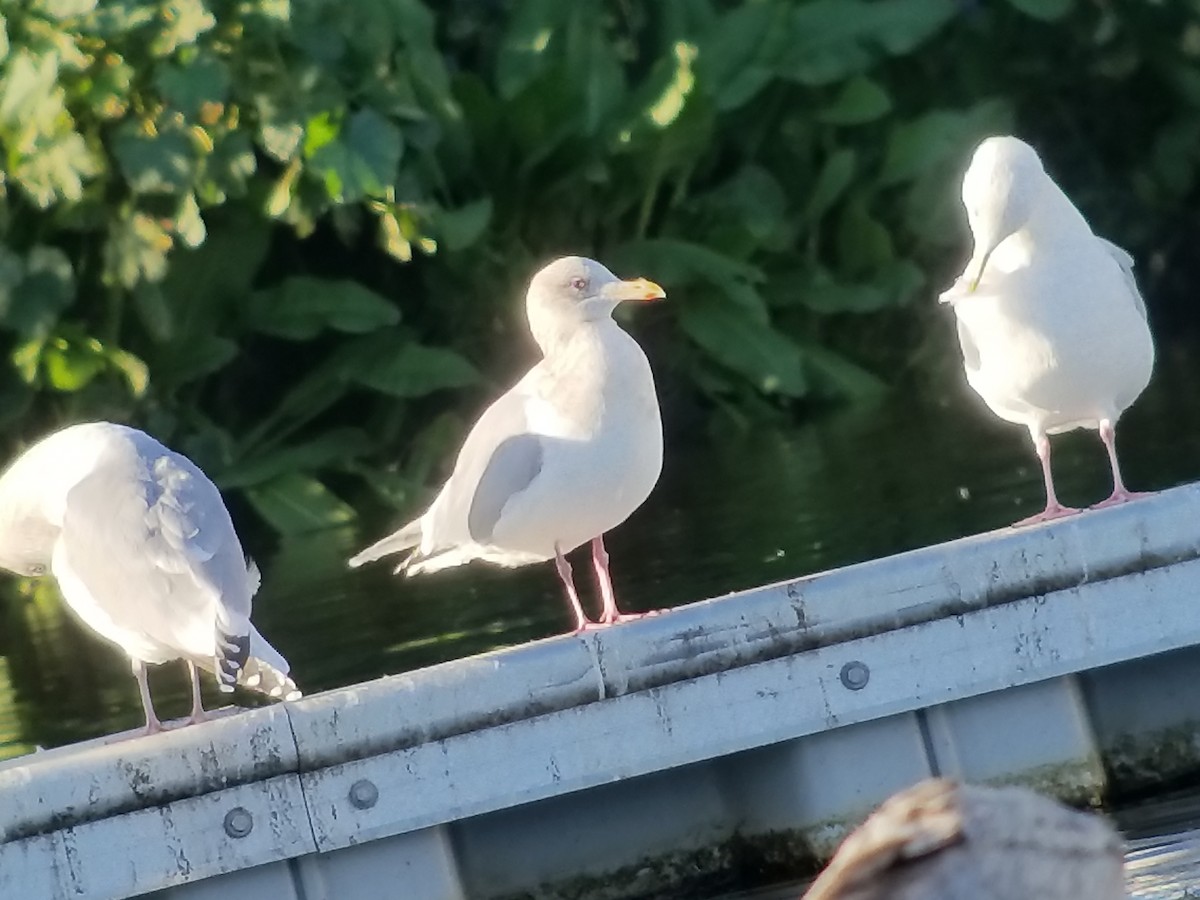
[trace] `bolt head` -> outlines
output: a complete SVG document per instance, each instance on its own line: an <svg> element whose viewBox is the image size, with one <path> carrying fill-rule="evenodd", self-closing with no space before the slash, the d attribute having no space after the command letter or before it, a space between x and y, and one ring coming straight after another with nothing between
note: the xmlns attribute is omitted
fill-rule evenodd
<svg viewBox="0 0 1200 900"><path fill-rule="evenodd" d="M225 832L232 838L243 838L251 832L253 827L253 818L250 812L242 807L235 807L226 813L223 824Z"/></svg>
<svg viewBox="0 0 1200 900"><path fill-rule="evenodd" d="M870 671L867 665L860 661L854 660L843 665L839 676L842 683L847 689L856 691L866 687L870 677Z"/></svg>
<svg viewBox="0 0 1200 900"><path fill-rule="evenodd" d="M379 792L375 784L367 779L360 779L351 786L349 792L350 803L356 808L362 810L368 809L374 806L378 800Z"/></svg>

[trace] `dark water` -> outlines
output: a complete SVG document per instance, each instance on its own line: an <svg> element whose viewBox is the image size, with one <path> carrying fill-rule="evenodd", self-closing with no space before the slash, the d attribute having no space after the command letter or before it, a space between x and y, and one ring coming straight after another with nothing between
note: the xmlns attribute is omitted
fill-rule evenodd
<svg viewBox="0 0 1200 900"><path fill-rule="evenodd" d="M667 448L667 469L651 500L608 539L618 598L628 610L670 606L1000 527L1038 510L1044 499L1037 464L1023 431L992 418L952 370L936 394L927 386L893 391L876 402L821 416L787 429L763 428L719 435L674 435ZM509 572L479 565L414 579L395 579L385 564L348 572L343 561L356 549L385 532L391 522L381 521L286 541L258 559L265 578L255 605L255 623L291 661L297 683L310 693L562 632L570 623L553 569L548 564ZM136 726L142 721L137 692L126 661L69 619L50 582L0 582L0 758ZM1158 489L1200 477L1200 366L1160 348L1160 362L1152 386L1122 420L1118 433L1127 482L1135 489ZM1111 488L1104 452L1094 432L1078 432L1054 438L1054 462L1060 496L1066 503L1085 504L1104 498ZM1136 850L1130 868L1175 860L1200 886L1197 836L1173 832L1168 849ZM151 673L156 702L165 717L184 715L189 701L182 667L170 664ZM1183 897L1184 893L1146 882L1138 897ZM593 602L582 555L575 567L585 604Z"/></svg>

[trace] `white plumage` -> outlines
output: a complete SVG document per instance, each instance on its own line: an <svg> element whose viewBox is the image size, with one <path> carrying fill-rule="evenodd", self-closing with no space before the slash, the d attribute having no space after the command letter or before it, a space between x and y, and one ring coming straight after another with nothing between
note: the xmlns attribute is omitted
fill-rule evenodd
<svg viewBox="0 0 1200 900"><path fill-rule="evenodd" d="M299 697L283 657L250 624L251 598L258 585L258 570L248 564L217 488L191 461L136 429L103 422L70 426L31 446L0 478L0 566L26 576L54 574L65 601L84 623L129 655L141 692L150 733L159 729L145 678L145 665L183 658L190 668L193 688L192 722L203 718L197 667L216 672L222 689L230 690L237 681L276 697Z"/></svg>
<svg viewBox="0 0 1200 900"><path fill-rule="evenodd" d="M1115 491L1101 506L1134 498L1122 481L1115 449L1115 422L1148 384L1155 355L1144 306L1133 275L1131 256L1094 233L1082 216L1045 171L1035 151L1014 137L991 137L978 147L963 181L962 194L974 240L974 252L961 277L940 298L955 310L968 383L1000 418L1027 427L1041 461L1047 496L1046 510L1024 521L1040 521L1076 511L1060 505L1053 486L1048 435L1082 427L1098 430L1109 454Z"/></svg>
<svg viewBox="0 0 1200 900"><path fill-rule="evenodd" d="M353 567L399 551L413 550L397 570L418 575L478 559L507 567L555 559L580 629L589 624L578 602L564 554L591 539L604 607L603 623L619 621L601 535L625 520L648 497L662 468L662 427L652 374L642 349L612 318L612 310L623 300L650 301L666 296L660 287L643 279L622 281L595 261L570 256L547 265L532 279L526 302L530 327L544 358L486 410L469 433L448 481L424 515L350 559Z"/></svg>

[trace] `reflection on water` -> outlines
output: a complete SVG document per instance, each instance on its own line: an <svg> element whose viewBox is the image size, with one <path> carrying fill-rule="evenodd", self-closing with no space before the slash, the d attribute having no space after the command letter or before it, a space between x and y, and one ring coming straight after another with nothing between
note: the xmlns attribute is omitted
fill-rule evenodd
<svg viewBox="0 0 1200 900"><path fill-rule="evenodd" d="M1196 900L1200 895L1200 830L1189 829L1183 832L1133 840L1129 842L1126 858L1126 879L1129 893L1138 900Z"/></svg>
<svg viewBox="0 0 1200 900"><path fill-rule="evenodd" d="M1039 509L1044 499L1037 464L1022 430L996 421L958 382L945 388L945 397L917 399L912 391L895 391L874 405L850 409L785 430L757 430L712 440L677 435L668 443L668 469L650 501L608 539L618 597L631 610L670 606L996 528ZM413 579L396 579L384 563L349 572L343 560L394 523L376 522L288 541L259 559L265 578L254 608L257 625L290 660L297 683L310 693L561 632L570 620L551 565L507 571L480 565ZM0 757L134 727L142 722L136 688L125 659L69 619L49 582L25 583L6 578L0 584ZM1200 397L1200 379L1186 359L1161 361L1151 388L1121 422L1120 441L1127 480L1133 488L1157 489L1200 477L1200 405L1178 399ZM1054 463L1063 502L1084 504L1104 498L1111 488L1103 450L1094 433L1078 432L1054 438ZM151 678L162 716L183 716L189 706L186 679L180 664L157 668ZM590 566L576 565L586 605L592 592L582 581Z"/></svg>

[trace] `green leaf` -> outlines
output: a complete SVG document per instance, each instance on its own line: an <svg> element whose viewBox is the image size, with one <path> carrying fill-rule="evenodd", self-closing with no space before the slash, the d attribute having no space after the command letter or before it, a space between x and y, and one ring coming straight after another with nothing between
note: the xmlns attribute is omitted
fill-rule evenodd
<svg viewBox="0 0 1200 900"><path fill-rule="evenodd" d="M310 118L304 130L304 154L306 158L310 158L322 149L336 140L340 132L340 124L333 114L328 111L324 111Z"/></svg>
<svg viewBox="0 0 1200 900"><path fill-rule="evenodd" d="M437 234L449 250L458 251L465 249L476 243L483 234L491 220L493 205L491 197L485 197L453 210L443 210L437 216L435 222Z"/></svg>
<svg viewBox="0 0 1200 900"><path fill-rule="evenodd" d="M12 305L19 296L17 289L25 274L25 266L23 258L10 249L4 244L0 242L0 320L7 326Z"/></svg>
<svg viewBox="0 0 1200 900"><path fill-rule="evenodd" d="M102 3L97 3L96 12L89 18L89 25L100 38L123 38L153 21L159 11L156 5L139 0L106 0Z"/></svg>
<svg viewBox="0 0 1200 900"><path fill-rule="evenodd" d="M791 20L790 39L776 69L784 77L809 85L828 84L865 70L883 54L900 55L910 52L934 34L957 13L955 0L814 0L796 6Z"/></svg>
<svg viewBox="0 0 1200 900"><path fill-rule="evenodd" d="M892 131L885 154L880 180L883 185L892 185L911 180L927 171L942 169L949 160L959 160L958 174L965 170L969 153L975 143L989 133L993 133L1008 120L1008 106L1004 101L988 100L964 111L939 109L928 112L909 122L900 125Z"/></svg>
<svg viewBox="0 0 1200 900"><path fill-rule="evenodd" d="M194 249L202 244L206 236L206 227L195 197L192 193L186 193L175 216L174 231L180 238L184 246Z"/></svg>
<svg viewBox="0 0 1200 900"><path fill-rule="evenodd" d="M150 43L150 52L157 56L166 56L175 52L179 47L194 44L199 36L215 27L217 21L202 0L167 0L162 5L160 12L163 28Z"/></svg>
<svg viewBox="0 0 1200 900"><path fill-rule="evenodd" d="M756 244L780 250L787 246L790 226L786 194L779 182L769 170L757 165L750 164L740 168L735 175L695 201L696 206L720 222L720 229L708 243L719 245L718 237L727 233L726 227L741 226Z"/></svg>
<svg viewBox="0 0 1200 900"><path fill-rule="evenodd" d="M890 301L897 305L903 305L912 300L927 283L927 278L923 270L909 259L896 259L881 267L876 275L876 283L888 293Z"/></svg>
<svg viewBox="0 0 1200 900"><path fill-rule="evenodd" d="M22 382L28 385L33 385L37 379L42 355L45 349L47 339L41 335L20 343L14 350L11 356L14 368Z"/></svg>
<svg viewBox="0 0 1200 900"><path fill-rule="evenodd" d="M128 122L116 131L112 140L112 151L129 186L137 193L178 193L190 186L192 175L192 149L184 133L175 129L165 129L152 136L145 133L137 123Z"/></svg>
<svg viewBox="0 0 1200 900"><path fill-rule="evenodd" d="M248 490L246 496L257 512L278 532L288 535L328 528L354 521L354 510L341 500L318 480L295 472L287 472Z"/></svg>
<svg viewBox="0 0 1200 900"><path fill-rule="evenodd" d="M61 314L74 300L76 291L74 271L67 255L57 248L38 245L32 248L26 256L24 277L12 295L4 321L5 326L14 330L24 337L34 337L49 334Z"/></svg>
<svg viewBox="0 0 1200 900"><path fill-rule="evenodd" d="M89 148L81 135L69 129L60 131L52 137L39 139L33 150L25 155L14 154L17 160L11 171L12 177L28 197L40 208L46 209L61 200L76 203L82 199L84 182L103 171L103 163Z"/></svg>
<svg viewBox="0 0 1200 900"><path fill-rule="evenodd" d="M219 205L230 197L243 197L247 192L248 182L257 171L257 163L250 137L245 132L237 131L227 134L215 142L213 150L204 161L204 176L198 191L200 198L208 205Z"/></svg>
<svg viewBox="0 0 1200 900"><path fill-rule="evenodd" d="M144 279L153 282L161 280L167 271L166 256L173 244L172 238L157 220L140 211L112 223L104 250L105 278L106 283L132 288Z"/></svg>
<svg viewBox="0 0 1200 900"><path fill-rule="evenodd" d="M122 374L128 383L131 393L136 397L143 397L149 385L149 374L148 367L141 359L129 352L121 349L106 349L107 361Z"/></svg>
<svg viewBox="0 0 1200 900"><path fill-rule="evenodd" d="M774 77L773 66L788 35L786 6L776 3L745 3L719 17L698 42L697 71L700 85L712 98L717 110L727 111L739 108L754 98Z"/></svg>
<svg viewBox="0 0 1200 900"><path fill-rule="evenodd" d="M508 17L508 28L501 40L497 56L495 80L501 99L510 100L527 87L536 77L544 72L550 61L552 44L556 31L563 25L572 5L558 0L519 0Z"/></svg>
<svg viewBox="0 0 1200 900"><path fill-rule="evenodd" d="M380 347L381 351L366 359L350 373L356 383L395 397L406 398L423 396L437 390L470 386L479 382L479 373L468 361L452 350L407 342L395 349Z"/></svg>
<svg viewBox="0 0 1200 900"><path fill-rule="evenodd" d="M401 262L410 262L412 258L412 244L405 236L397 218L395 210L390 207L386 207L379 214L379 242L381 247L391 256Z"/></svg>
<svg viewBox="0 0 1200 900"><path fill-rule="evenodd" d="M1010 5L1029 17L1049 22L1064 18L1072 9L1074 0L1008 0Z"/></svg>
<svg viewBox="0 0 1200 900"><path fill-rule="evenodd" d="M186 65L168 64L159 68L155 78L155 85L167 103L191 119L196 119L207 105L223 105L227 98L230 86L230 77L228 68L224 62L212 55L202 54Z"/></svg>
<svg viewBox="0 0 1200 900"><path fill-rule="evenodd" d="M815 222L821 219L841 197L853 179L856 167L857 154L853 148L838 149L826 159L809 194L809 198L805 213L806 221Z"/></svg>
<svg viewBox="0 0 1200 900"><path fill-rule="evenodd" d="M172 338L174 331L173 315L159 283L141 282L133 290L132 295L134 306L145 329L157 342L166 342Z"/></svg>
<svg viewBox="0 0 1200 900"><path fill-rule="evenodd" d="M736 306L701 298L691 298L681 306L680 321L685 333L719 363L743 375L761 391L799 397L807 393L808 387L804 374L802 353L797 345L767 324L757 321Z"/></svg>
<svg viewBox="0 0 1200 900"><path fill-rule="evenodd" d="M58 337L45 345L41 357L41 364L51 388L64 392L75 392L85 387L108 366L104 350L98 341L92 340L78 342Z"/></svg>
<svg viewBox="0 0 1200 900"><path fill-rule="evenodd" d="M38 123L46 118L55 119L61 110L65 110L57 83L59 69L57 53L36 54L23 46L10 55L5 65L4 77L0 82L0 122L15 128L23 124Z"/></svg>
<svg viewBox="0 0 1200 900"><path fill-rule="evenodd" d="M269 414L261 418L255 426L242 437L241 448L243 454L248 454L251 448L275 441L307 423L341 400L347 392L349 384L348 371L361 363L360 356L373 354L380 343L381 334L377 332L369 336L347 340L329 357L309 370L306 375L293 385Z"/></svg>
<svg viewBox="0 0 1200 900"><path fill-rule="evenodd" d="M226 338L211 334L185 337L168 343L161 344L155 352L150 370L156 387L156 393L165 393L182 385L198 380L219 370L235 359L238 353L238 347L236 343Z"/></svg>
<svg viewBox="0 0 1200 900"><path fill-rule="evenodd" d="M248 327L267 334L292 340L310 340L325 328L348 333L365 333L398 323L400 315L396 306L369 289L352 280L326 280L304 276L288 278L274 289L255 293L245 310L245 322Z"/></svg>
<svg viewBox="0 0 1200 900"><path fill-rule="evenodd" d="M336 428L307 441L275 450L236 464L220 473L216 480L223 489L243 488L256 485L289 472L311 472L333 463L349 461L367 452L374 445L368 434L359 428Z"/></svg>
<svg viewBox="0 0 1200 900"><path fill-rule="evenodd" d="M867 274L893 261L895 254L891 233L874 218L862 198L857 198L844 208L839 221L837 236L838 252L843 271L853 277Z"/></svg>
<svg viewBox="0 0 1200 900"><path fill-rule="evenodd" d="M880 395L887 390L887 385L880 378L840 355L817 344L808 344L803 349L806 367L811 373L813 383L827 394L857 400L862 400Z"/></svg>
<svg viewBox="0 0 1200 900"><path fill-rule="evenodd" d="M36 393L15 368L0 368L0 427L15 428L18 424L32 409Z"/></svg>
<svg viewBox="0 0 1200 900"><path fill-rule="evenodd" d="M396 179L403 148L401 133L395 125L371 109L363 109L353 114L335 139L315 143L315 149L310 149L312 134L306 141L306 154L310 154L308 167L322 178L329 197L337 202L350 203L368 196L379 197Z"/></svg>
<svg viewBox="0 0 1200 900"><path fill-rule="evenodd" d="M297 153L305 136L304 124L296 120L278 120L262 123L259 132L259 139L265 151L279 162L289 162Z"/></svg>
<svg viewBox="0 0 1200 900"><path fill-rule="evenodd" d="M260 216L255 216L243 208L230 212L228 208L212 215L214 230L197 250L177 253L173 256L169 273L162 283L178 335L197 335L219 332L226 321L234 316L233 308L244 303L251 285L258 276L270 243L270 224Z"/></svg>
<svg viewBox="0 0 1200 900"><path fill-rule="evenodd" d="M78 17L88 14L97 6L97 0L36 0L32 5L34 9L50 18L60 20Z"/></svg>
<svg viewBox="0 0 1200 900"><path fill-rule="evenodd" d="M97 61L97 67L84 95L87 104L95 115L102 120L113 120L124 116L128 109L135 72L134 68L118 55L112 54L103 57Z"/></svg>
<svg viewBox="0 0 1200 900"><path fill-rule="evenodd" d="M602 23L593 21L596 17L594 4L571 4L573 17L567 33L566 64L570 80L581 89L583 97L582 129L589 135L599 134L612 117L625 98L628 91L624 69L618 56L618 49L606 34Z"/></svg>
<svg viewBox="0 0 1200 900"><path fill-rule="evenodd" d="M885 89L875 81L865 76L856 76L842 86L832 104L822 111L818 116L822 121L837 125L857 125L877 120L891 110L892 104L889 96Z"/></svg>

